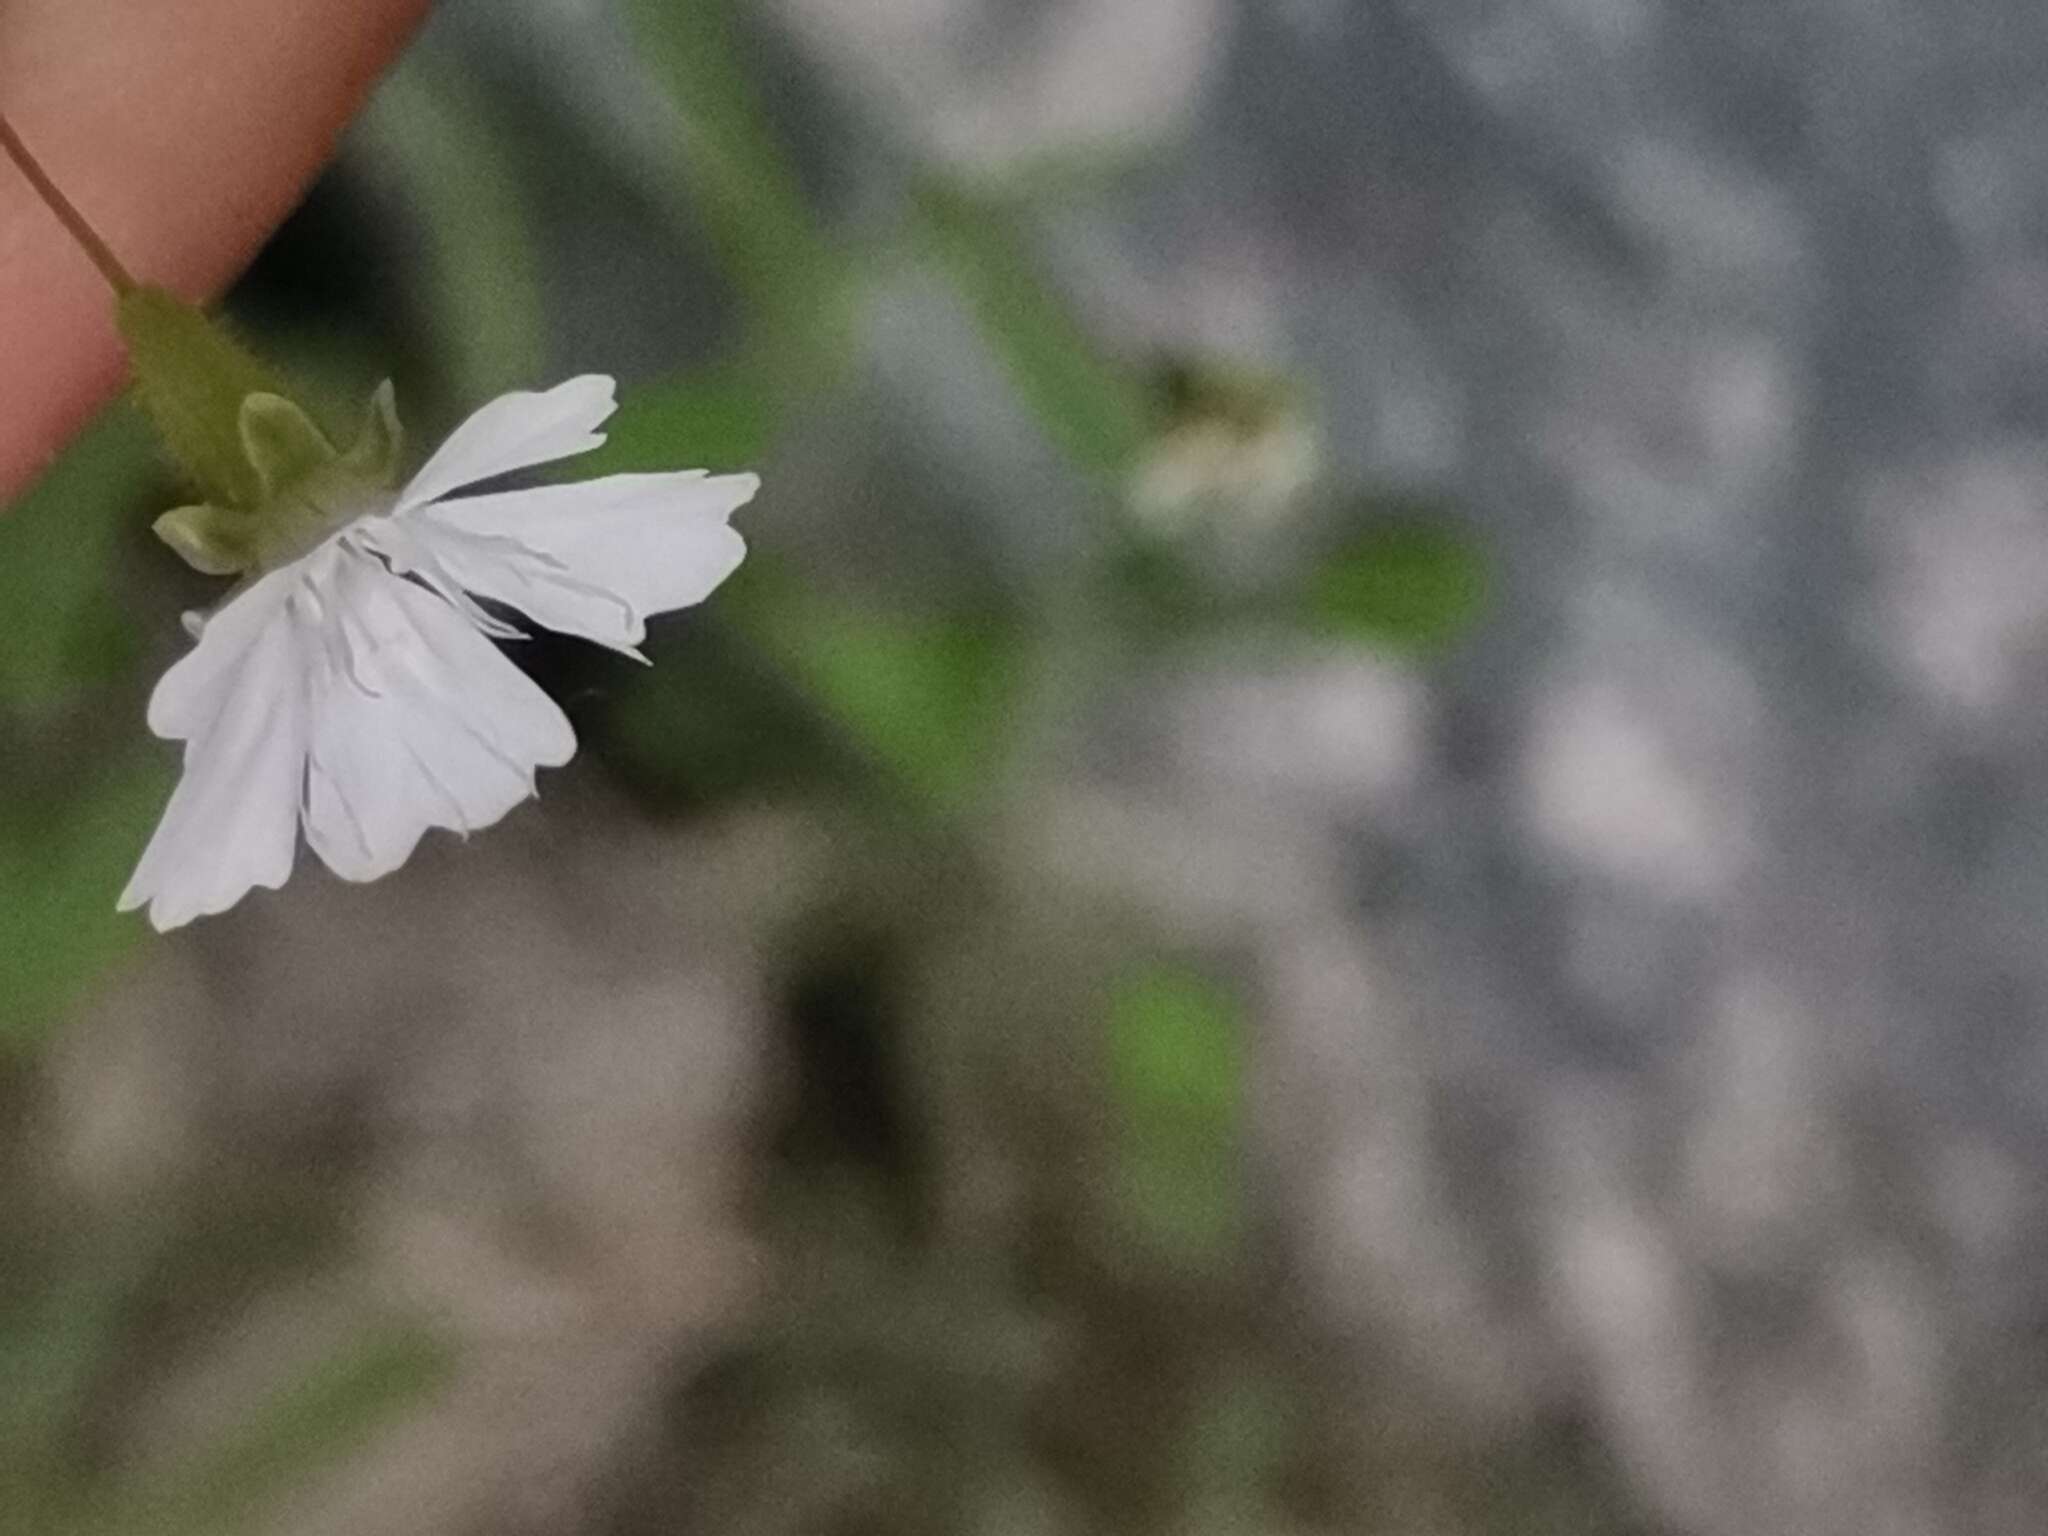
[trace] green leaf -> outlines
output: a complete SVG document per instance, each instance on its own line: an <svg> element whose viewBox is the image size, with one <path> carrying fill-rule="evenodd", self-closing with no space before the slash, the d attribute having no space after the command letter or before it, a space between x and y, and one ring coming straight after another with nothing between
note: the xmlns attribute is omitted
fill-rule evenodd
<svg viewBox="0 0 2048 1536"><path fill-rule="evenodd" d="M1324 559L1311 577L1306 601L1307 617L1317 628L1393 650L1416 651L1440 647L1454 639L1478 617L1488 596L1485 558L1472 540L1445 521L1403 518L1372 527L1349 540Z"/></svg>
<svg viewBox="0 0 2048 1536"><path fill-rule="evenodd" d="M1137 460L1152 424L1146 392L1137 377L1108 359L1038 269L1010 204L929 184L919 194L918 209L921 234L961 292L1020 395L1051 441L1082 469L1120 484Z"/></svg>

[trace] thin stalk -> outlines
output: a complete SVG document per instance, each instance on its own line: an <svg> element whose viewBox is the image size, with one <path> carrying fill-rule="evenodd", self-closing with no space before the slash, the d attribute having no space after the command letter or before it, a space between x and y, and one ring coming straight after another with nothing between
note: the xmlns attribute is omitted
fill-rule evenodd
<svg viewBox="0 0 2048 1536"><path fill-rule="evenodd" d="M98 269L118 296L135 290L135 282L107 244L83 215L62 192L30 151L4 114L0 111L0 146L19 169L51 211Z"/></svg>

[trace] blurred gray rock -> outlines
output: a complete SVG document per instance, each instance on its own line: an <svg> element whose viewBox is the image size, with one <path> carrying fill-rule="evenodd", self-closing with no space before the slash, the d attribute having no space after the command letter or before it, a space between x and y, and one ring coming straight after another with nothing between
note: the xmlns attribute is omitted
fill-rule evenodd
<svg viewBox="0 0 2048 1536"><path fill-rule="evenodd" d="M1231 769L1200 725L1182 743L1177 827L1245 827L1249 841L1215 881L1216 927L1254 930L1273 1007L1271 1140L1301 1257L1329 1307L1482 1422L1586 1412L1656 1513L1689 1533L2033 1532L2048 1514L2037 1405L2048 1388L2043 999L2048 996L2043 539L2044 268L2040 128L2048 101L2048 17L2003 2L1924 8L1721 4L1246 6L1209 130L1161 201L1184 223L1175 242L1124 235L1122 270L1147 275L1162 334L1198 337L1214 325L1196 273L1235 266L1319 383L1327 437L1356 475L1448 487L1484 527L1499 566L1500 611L1426 680L1409 790L1325 807L1305 857L1290 782L1334 773L1342 757L1299 731L1244 742ZM1228 693L1192 680L1190 709L1225 719ZM1273 859L1296 860L1287 879L1245 877Z"/></svg>

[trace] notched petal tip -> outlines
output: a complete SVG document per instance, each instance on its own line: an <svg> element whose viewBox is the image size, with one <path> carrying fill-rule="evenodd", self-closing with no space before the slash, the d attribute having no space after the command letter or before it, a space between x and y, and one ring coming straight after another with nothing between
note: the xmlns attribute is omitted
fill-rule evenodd
<svg viewBox="0 0 2048 1536"><path fill-rule="evenodd" d="M602 422L615 412L617 383L613 375L599 373L589 373L574 376L547 390L539 392L539 398L559 403L564 408L595 416L594 425Z"/></svg>
<svg viewBox="0 0 2048 1536"><path fill-rule="evenodd" d="M453 492L496 477L587 452L606 441L598 429L616 410L616 382L610 375L592 374L575 377L544 391L519 391L502 395L479 408L453 432L400 494L396 511L399 515L420 508Z"/></svg>

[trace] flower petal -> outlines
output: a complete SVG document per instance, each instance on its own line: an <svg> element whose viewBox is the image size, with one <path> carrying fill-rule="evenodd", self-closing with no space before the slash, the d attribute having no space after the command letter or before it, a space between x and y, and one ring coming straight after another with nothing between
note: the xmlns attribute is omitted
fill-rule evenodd
<svg viewBox="0 0 2048 1536"><path fill-rule="evenodd" d="M152 725L162 734L189 735L182 777L117 907L125 912L148 902L151 922L160 932L232 906L252 887L278 888L288 878L294 863L308 737L305 634L289 602L252 588L209 625L199 647L179 667L206 655L203 671L189 671L163 708L168 718L160 725L158 703L180 668L166 675L152 703Z"/></svg>
<svg viewBox="0 0 2048 1536"><path fill-rule="evenodd" d="M396 511L419 507L452 491L502 474L585 452L605 441L596 429L615 411L614 381L606 375L584 375L542 392L509 392L479 409L453 432L400 494Z"/></svg>
<svg viewBox="0 0 2048 1536"><path fill-rule="evenodd" d="M323 630L323 652L314 687L314 720L305 797L305 825L309 843L336 874L353 881L373 880L404 863L428 827L448 827L464 833L489 825L532 794L534 768L564 764L574 752L574 734L562 711L457 610L422 586L395 575L364 554L344 559Z"/></svg>
<svg viewBox="0 0 2048 1536"><path fill-rule="evenodd" d="M739 565L746 544L727 521L759 488L752 474L716 476L694 471L668 474L624 474L579 484L461 498L418 508L405 522L455 580L474 593L517 609L546 627L628 651L642 639L645 617L702 601Z"/></svg>
<svg viewBox="0 0 2048 1536"><path fill-rule="evenodd" d="M166 671L151 696L147 716L151 731L167 739L188 739L204 731L226 704L253 645L272 642L287 601L304 575L296 565L274 570L236 592L201 622L193 649Z"/></svg>

